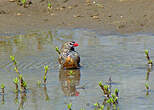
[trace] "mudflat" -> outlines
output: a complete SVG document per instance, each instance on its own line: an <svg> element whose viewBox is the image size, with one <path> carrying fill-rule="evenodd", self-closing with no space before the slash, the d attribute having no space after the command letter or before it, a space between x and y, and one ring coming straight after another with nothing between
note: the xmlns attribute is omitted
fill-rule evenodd
<svg viewBox="0 0 154 110"><path fill-rule="evenodd" d="M23 5L19 5L16 0L0 0L0 33L9 33L29 31L36 30L46 30L52 28L82 28L96 30L106 33L115 33L113 32L125 34L130 33L154 33L154 0L53 0L49 1L45 0L32 0L28 6L24 7Z"/></svg>

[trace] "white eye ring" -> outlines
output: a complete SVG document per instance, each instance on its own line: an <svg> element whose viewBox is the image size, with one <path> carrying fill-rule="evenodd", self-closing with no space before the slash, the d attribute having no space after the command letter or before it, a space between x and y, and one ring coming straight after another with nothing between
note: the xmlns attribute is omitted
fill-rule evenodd
<svg viewBox="0 0 154 110"><path fill-rule="evenodd" d="M70 42L70 45L74 45L74 43L72 42Z"/></svg>

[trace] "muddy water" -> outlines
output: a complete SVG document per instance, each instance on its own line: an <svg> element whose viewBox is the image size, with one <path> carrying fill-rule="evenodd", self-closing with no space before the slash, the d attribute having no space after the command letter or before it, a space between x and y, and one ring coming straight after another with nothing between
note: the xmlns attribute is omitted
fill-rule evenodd
<svg viewBox="0 0 154 110"><path fill-rule="evenodd" d="M4 96L0 95L0 103L1 101L0 108L2 110L14 110L18 109L19 110L23 108L25 110L67 110L67 103L72 103L72 110L80 110L82 107L86 110L94 110L93 104L97 102L102 103L104 99L103 94L98 84L99 81L106 83L111 76L112 82L112 91L114 88L118 88L120 92L119 96L119 104L117 105L117 109L124 110L152 110L154 107L154 91L154 74L151 68L149 76L147 76L148 69L146 64L147 62L144 53L144 49L149 49L151 58L154 59L154 35L104 35L93 32L86 30L81 30L77 29L73 30L55 30L44 32L32 32L27 34L13 35L14 34L7 35L1 34L0 39L0 83L4 83L6 87L5 90L6 92ZM79 45L76 49L80 54L81 58L81 62L82 68L79 70L72 70L73 74L72 77L68 75L69 70L60 70L57 60L57 54L55 50L56 46L60 47L63 42L73 40L78 41ZM13 92L15 87L13 83L13 79L17 76L13 69L14 67L9 58L10 55L14 55L16 58L18 64L19 70L23 75L25 80L28 82L28 90L26 96L23 94L18 94L18 95ZM43 71L43 65L49 65L49 71L47 77L47 85L39 87L37 85L37 81L43 79L44 72ZM145 83L149 83L151 91L150 90L148 94L145 89ZM109 106L105 106L105 109L113 109ZM149 77L148 81L146 77Z"/></svg>

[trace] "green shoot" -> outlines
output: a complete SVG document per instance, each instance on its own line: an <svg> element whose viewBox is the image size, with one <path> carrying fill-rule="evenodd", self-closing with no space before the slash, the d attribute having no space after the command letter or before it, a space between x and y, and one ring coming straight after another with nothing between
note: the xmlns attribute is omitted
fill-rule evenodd
<svg viewBox="0 0 154 110"><path fill-rule="evenodd" d="M97 101L94 105L95 107L99 107L99 103Z"/></svg>
<svg viewBox="0 0 154 110"><path fill-rule="evenodd" d="M39 81L38 79L37 84L40 88L41 83L40 79Z"/></svg>
<svg viewBox="0 0 154 110"><path fill-rule="evenodd" d="M100 109L103 110L104 110L104 105L100 105Z"/></svg>
<svg viewBox="0 0 154 110"><path fill-rule="evenodd" d="M118 104L118 97L119 91L116 87L113 94L112 92L111 94L111 89L109 87L111 86L107 85L103 85L101 81L100 80L99 85L103 91L105 96L107 97L104 99L104 104L108 103L111 104ZM97 107L101 110L105 109L104 108L104 105L102 105L102 109L101 109L101 105L97 105L97 104L96 102L95 106L99 106Z"/></svg>
<svg viewBox="0 0 154 110"><path fill-rule="evenodd" d="M17 93L18 91L18 85L19 81L17 77L14 79L13 80L14 85L15 83L16 88L14 92Z"/></svg>
<svg viewBox="0 0 154 110"><path fill-rule="evenodd" d="M118 97L119 91L116 87L114 91L116 96Z"/></svg>
<svg viewBox="0 0 154 110"><path fill-rule="evenodd" d="M112 98L114 99L116 97L115 94L111 94Z"/></svg>
<svg viewBox="0 0 154 110"><path fill-rule="evenodd" d="M48 9L51 9L52 8L52 4L50 3L48 3Z"/></svg>
<svg viewBox="0 0 154 110"><path fill-rule="evenodd" d="M150 88L148 83L145 83L145 86L148 91Z"/></svg>
<svg viewBox="0 0 154 110"><path fill-rule="evenodd" d="M3 84L1 84L1 89L4 89L5 87L5 85Z"/></svg>
<svg viewBox="0 0 154 110"><path fill-rule="evenodd" d="M150 59L148 62L148 64L152 64L152 60Z"/></svg>
<svg viewBox="0 0 154 110"><path fill-rule="evenodd" d="M23 81L23 87L26 88L27 86L27 82L25 81Z"/></svg>
<svg viewBox="0 0 154 110"><path fill-rule="evenodd" d="M102 86L102 82L100 80L99 85L100 86Z"/></svg>
<svg viewBox="0 0 154 110"><path fill-rule="evenodd" d="M104 85L104 89L107 90L108 90L109 86L108 85Z"/></svg>
<svg viewBox="0 0 154 110"><path fill-rule="evenodd" d="M45 72L46 74L48 71L48 67L49 69L48 65L46 66L44 66Z"/></svg>
<svg viewBox="0 0 154 110"><path fill-rule="evenodd" d="M44 76L43 81L44 79L44 84L46 84L47 78L47 73L49 68L48 65L46 66L44 66Z"/></svg>
<svg viewBox="0 0 154 110"><path fill-rule="evenodd" d="M73 75L73 71L71 69L69 72L69 75Z"/></svg>
<svg viewBox="0 0 154 110"><path fill-rule="evenodd" d="M149 62L147 63L152 65L152 60L150 59L149 52L148 50L145 50L145 54L148 61Z"/></svg>
<svg viewBox="0 0 154 110"><path fill-rule="evenodd" d="M18 78L16 77L17 78L13 79L14 84L18 84L19 82Z"/></svg>
<svg viewBox="0 0 154 110"><path fill-rule="evenodd" d="M14 56L10 56L10 58L12 61L15 67L14 69L17 74L20 81L20 83L21 89L19 90L25 91L27 86L27 85L24 81L22 75L22 73L21 75L18 69L17 64L17 63ZM18 79L17 78L12 81L16 84L16 92L18 87L17 86Z"/></svg>
<svg viewBox="0 0 154 110"><path fill-rule="evenodd" d="M15 57L14 56L10 56L10 59L14 62L15 61Z"/></svg>
<svg viewBox="0 0 154 110"><path fill-rule="evenodd" d="M106 102L112 104L110 103L114 103L114 102L113 98L109 98Z"/></svg>
<svg viewBox="0 0 154 110"><path fill-rule="evenodd" d="M145 50L145 54L148 55L149 53L149 51L147 50Z"/></svg>
<svg viewBox="0 0 154 110"><path fill-rule="evenodd" d="M71 103L67 104L67 106L68 110L71 110L72 104L73 103Z"/></svg>
<svg viewBox="0 0 154 110"><path fill-rule="evenodd" d="M4 84L1 84L1 88L2 92L0 93L4 94L4 90L5 86Z"/></svg>
<svg viewBox="0 0 154 110"><path fill-rule="evenodd" d="M60 51L58 47L56 47L56 50L59 55L60 53Z"/></svg>
<svg viewBox="0 0 154 110"><path fill-rule="evenodd" d="M20 81L22 78L23 80L23 77L21 73L19 76Z"/></svg>
<svg viewBox="0 0 154 110"><path fill-rule="evenodd" d="M21 0L21 2L24 6L26 4L26 0Z"/></svg>

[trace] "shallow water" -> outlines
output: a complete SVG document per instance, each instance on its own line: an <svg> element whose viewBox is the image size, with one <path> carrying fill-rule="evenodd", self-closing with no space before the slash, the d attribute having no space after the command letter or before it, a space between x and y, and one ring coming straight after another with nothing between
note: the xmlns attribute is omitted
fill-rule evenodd
<svg viewBox="0 0 154 110"><path fill-rule="evenodd" d="M146 34L122 35L107 35L99 34L96 32L85 30L75 29L73 30L55 30L44 32L33 32L26 34L15 35L13 34L8 36L1 34L0 39L0 83L4 83L6 87L5 90L6 92L4 96L4 104L1 104L0 105L0 110L13 110L20 109L24 108L24 110L67 110L67 103L72 103L72 110L80 110L82 107L86 110L94 110L93 104L97 102L102 103L104 99L102 91L98 85L99 81L106 83L111 76L112 82L112 91L114 88L118 88L120 92L119 95L119 104L117 105L117 109L124 110L152 110L154 107L154 91L153 93L154 88L153 84L154 80L154 74L152 69L149 75L149 80L146 80L146 76L148 69L146 65L147 61L144 54L144 49L149 49L150 53L151 59L154 59L154 36ZM68 70L60 70L57 60L57 54L55 50L56 46L60 47L63 42L73 40L78 41L79 45L76 49L80 54L82 66L80 70L72 70L75 74L71 77L67 75ZM16 58L18 64L19 70L23 75L25 80L28 82L28 90L26 96L24 96L21 94L17 97L15 93L13 92L15 87L13 83L13 79L17 76L13 69L14 67L9 58L10 55L14 55ZM44 65L49 65L49 69L47 83L46 87L37 87L37 81L42 79L44 74L43 69ZM149 95L146 95L145 82L148 82L150 86L150 90ZM2 103L3 98L0 96L1 103ZM109 109L106 105L104 109Z"/></svg>

